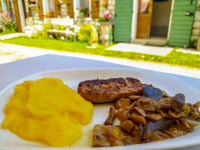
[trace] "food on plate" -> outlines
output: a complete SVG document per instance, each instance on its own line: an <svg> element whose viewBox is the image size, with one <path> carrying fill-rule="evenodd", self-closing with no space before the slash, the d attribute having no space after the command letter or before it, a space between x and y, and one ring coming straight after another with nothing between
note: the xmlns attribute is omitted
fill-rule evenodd
<svg viewBox="0 0 200 150"><path fill-rule="evenodd" d="M98 80L100 79L94 80L90 80L84 81L79 83L78 88L78 93L84 98L94 103L99 103L112 102L118 99L118 98L127 97L131 95L142 95L143 93L143 84L137 79L128 77L126 78L114 78L108 79L102 80L104 79Z"/></svg>
<svg viewBox="0 0 200 150"><path fill-rule="evenodd" d="M195 126L199 125L200 113L199 111L200 101L199 101L194 104L186 103L184 94L180 93L173 96L170 96L164 91L151 85L143 84L138 80L133 78L111 78L113 79L101 80L90 80L84 81L79 84L78 90L81 95L88 100L97 103L101 103L115 101L114 105L110 107L110 111L108 117L103 124L99 124L95 125L93 130L93 134L92 147L98 147L121 146L135 144L151 142L164 140L181 136L185 135L193 131ZM120 122L119 124L113 123L117 118Z"/></svg>
<svg viewBox="0 0 200 150"><path fill-rule="evenodd" d="M85 100L78 94L73 90L63 83L60 79L52 78L43 78L35 81L25 81L21 84L16 85L13 96L7 104L4 111L6 116L2 123L2 127L3 129L7 128L14 133L26 140L35 141L52 146L57 147L69 146L80 138L82 134L81 131L81 125L86 125L91 122L93 111L93 106L91 102Z"/></svg>

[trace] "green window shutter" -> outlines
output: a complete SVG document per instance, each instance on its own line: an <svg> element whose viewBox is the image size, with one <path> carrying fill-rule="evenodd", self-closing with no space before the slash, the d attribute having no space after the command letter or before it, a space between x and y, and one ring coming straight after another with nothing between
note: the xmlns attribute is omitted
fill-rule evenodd
<svg viewBox="0 0 200 150"><path fill-rule="evenodd" d="M197 1L198 0L174 0L174 6L172 14L172 21L171 25L169 41L168 45L171 46L177 46L182 47L186 46L189 47L190 43L190 38L191 36L193 23L196 9ZM193 16L187 16L186 13L193 13Z"/></svg>
<svg viewBox="0 0 200 150"><path fill-rule="evenodd" d="M114 37L114 41L117 42L131 42L131 32L132 20L133 4L133 0L116 0L115 5L115 11L116 15L115 20Z"/></svg>

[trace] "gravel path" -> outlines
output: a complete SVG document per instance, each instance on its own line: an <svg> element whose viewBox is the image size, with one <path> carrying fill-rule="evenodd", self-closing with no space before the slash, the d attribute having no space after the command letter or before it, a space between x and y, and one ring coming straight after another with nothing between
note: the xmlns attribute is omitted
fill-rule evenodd
<svg viewBox="0 0 200 150"><path fill-rule="evenodd" d="M67 56L77 57L104 61L118 64L130 66L135 67L152 70L181 75L198 78L200 78L200 70L194 69L190 69L182 67L170 66L171 65L153 63L138 61L133 61L122 59L111 58L99 56L89 55L77 53L62 52L51 50L37 48L22 46L15 45L9 44L0 43L0 64L22 59L32 57L48 54L62 55ZM10 54L8 56L8 53L12 53ZM2 55L2 54L6 54L7 55Z"/></svg>

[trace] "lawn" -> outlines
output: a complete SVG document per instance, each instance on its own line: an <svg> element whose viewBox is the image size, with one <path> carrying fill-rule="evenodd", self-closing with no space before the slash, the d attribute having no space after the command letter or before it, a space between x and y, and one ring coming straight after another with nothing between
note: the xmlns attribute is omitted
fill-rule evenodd
<svg viewBox="0 0 200 150"><path fill-rule="evenodd" d="M77 53L91 54L94 55L105 56L109 57L126 59L140 61L146 61L159 63L163 63L173 65L182 66L190 68L195 68L200 69L200 55L193 54L187 53L179 52L175 49L170 53L166 56L161 56L144 54L132 52L128 52L114 51L106 50L107 47L100 45L96 48L94 49L85 47L89 44L80 42L62 41L54 39L40 38L15 37L17 38L8 39L0 42L20 45L34 47L49 49L53 50L70 52Z"/></svg>

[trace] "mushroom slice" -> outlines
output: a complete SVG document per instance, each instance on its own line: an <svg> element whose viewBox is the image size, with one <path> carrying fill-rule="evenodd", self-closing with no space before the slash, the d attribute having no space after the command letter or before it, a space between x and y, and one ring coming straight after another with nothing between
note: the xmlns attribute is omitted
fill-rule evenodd
<svg viewBox="0 0 200 150"><path fill-rule="evenodd" d="M113 105L112 107L111 105L109 115L107 119L104 123L106 125L112 125L114 120L116 117L116 110Z"/></svg>
<svg viewBox="0 0 200 150"><path fill-rule="evenodd" d="M135 125L132 121L128 120L126 121L125 121L122 123L121 123L119 127L122 128L120 129L128 133L132 133L131 132L133 129Z"/></svg>
<svg viewBox="0 0 200 150"><path fill-rule="evenodd" d="M136 112L144 117L146 117L146 113L142 108L138 107L134 107L131 109L136 111Z"/></svg>
<svg viewBox="0 0 200 150"><path fill-rule="evenodd" d="M129 118L130 120L134 122L132 123L142 124L146 124L146 121L144 117L142 116L137 115L139 114L133 113L129 116Z"/></svg>
<svg viewBox="0 0 200 150"><path fill-rule="evenodd" d="M125 107L131 105L131 103L132 103L130 99L126 98L119 98L116 102L114 106L115 106L116 109L124 108Z"/></svg>
<svg viewBox="0 0 200 150"><path fill-rule="evenodd" d="M185 117L185 116L184 112L182 112L178 114L176 114L176 113L171 111L170 109L168 112L168 113L171 117L176 118L180 118Z"/></svg>
<svg viewBox="0 0 200 150"><path fill-rule="evenodd" d="M150 120L157 121L163 118L161 114L153 112L147 112L147 114L146 118Z"/></svg>
<svg viewBox="0 0 200 150"><path fill-rule="evenodd" d="M179 120L187 122L189 125L193 127L199 125L199 122L197 121L186 118L182 118Z"/></svg>

